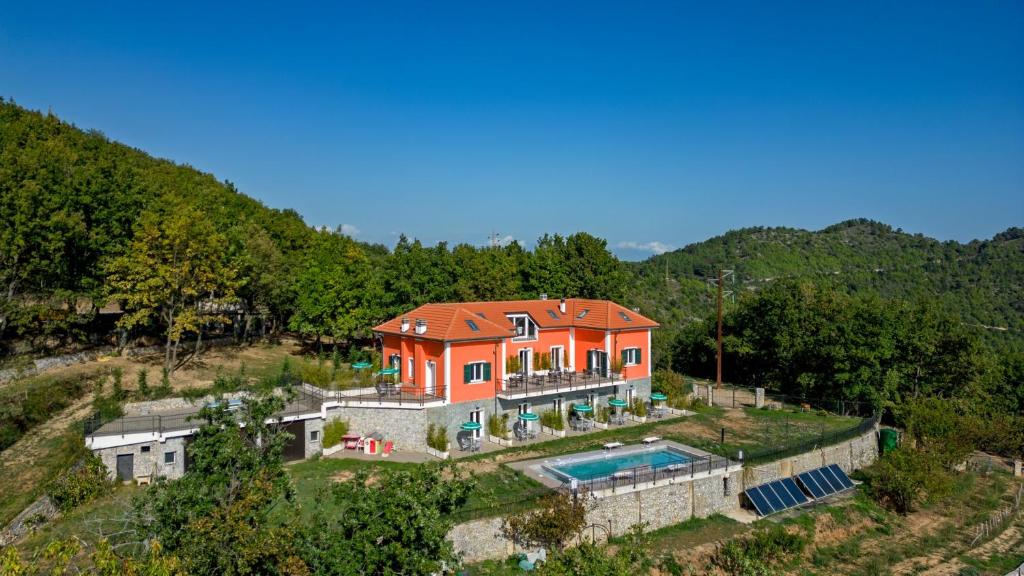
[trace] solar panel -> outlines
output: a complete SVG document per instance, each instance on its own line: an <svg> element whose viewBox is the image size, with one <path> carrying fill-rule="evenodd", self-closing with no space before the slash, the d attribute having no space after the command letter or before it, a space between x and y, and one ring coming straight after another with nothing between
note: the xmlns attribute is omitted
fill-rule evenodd
<svg viewBox="0 0 1024 576"><path fill-rule="evenodd" d="M837 478L843 485L845 489L849 489L855 487L852 481L848 476L838 465L833 464L827 467Z"/></svg>
<svg viewBox="0 0 1024 576"><path fill-rule="evenodd" d="M789 509L807 502L808 498L791 478L784 478L747 489L746 493L759 515L763 516Z"/></svg>
<svg viewBox="0 0 1024 576"><path fill-rule="evenodd" d="M798 480L810 494L816 498L823 498L826 496L826 492L819 486L818 482L806 472L797 475Z"/></svg>
<svg viewBox="0 0 1024 576"><path fill-rule="evenodd" d="M815 479L819 481L819 485L829 494L834 494L842 489L842 485L837 482L834 478L830 478L831 474L826 474L824 469L815 469L810 472Z"/></svg>
<svg viewBox="0 0 1024 576"><path fill-rule="evenodd" d="M808 501L807 497L802 490L800 490L795 481L791 478L785 478L780 481L782 486L788 491L796 503L797 505L806 503Z"/></svg>
<svg viewBox="0 0 1024 576"><path fill-rule="evenodd" d="M767 501L764 497L759 487L753 487L745 492L757 511L762 516L766 516L775 512L776 511Z"/></svg>

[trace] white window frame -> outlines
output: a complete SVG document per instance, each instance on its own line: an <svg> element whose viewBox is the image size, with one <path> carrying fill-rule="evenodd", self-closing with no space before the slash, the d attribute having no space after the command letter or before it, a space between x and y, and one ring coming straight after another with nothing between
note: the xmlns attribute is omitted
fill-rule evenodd
<svg viewBox="0 0 1024 576"><path fill-rule="evenodd" d="M481 424L481 429L479 429L472 431L472 435L474 439L480 439L482 436L482 430L485 423L484 421L485 417L485 412L483 408L480 408L475 410L470 411L469 420Z"/></svg>
<svg viewBox="0 0 1024 576"><path fill-rule="evenodd" d="M560 413L564 412L564 399L560 397L556 397L553 401L553 408L556 412Z"/></svg>
<svg viewBox="0 0 1024 576"><path fill-rule="evenodd" d="M551 358L551 370L560 370L565 368L565 347L561 345L550 347L549 353ZM559 351L558 357L559 361L559 365L556 367L554 362L556 349Z"/></svg>
<svg viewBox="0 0 1024 576"><path fill-rule="evenodd" d="M514 328L518 319L522 318L526 320L524 328L524 333L522 336L518 335L514 335L512 339L513 342L533 341L539 339L539 327L529 314L511 314L506 316L512 323ZM533 328L533 334L531 337L529 328L532 324Z"/></svg>
<svg viewBox="0 0 1024 576"><path fill-rule="evenodd" d="M472 367L472 375L470 379L469 384L477 384L486 382L483 377L484 372L483 368L487 361L473 361L466 364ZM479 379L476 378L476 373L479 369Z"/></svg>
<svg viewBox="0 0 1024 576"><path fill-rule="evenodd" d="M531 406L529 402L521 402L518 406L518 414L522 414L527 413L531 411Z"/></svg>
<svg viewBox="0 0 1024 576"><path fill-rule="evenodd" d="M164 457L163 461L164 465L176 464L176 451L164 451ZM170 456L170 461L167 460L168 456Z"/></svg>
<svg viewBox="0 0 1024 576"><path fill-rule="evenodd" d="M642 363L641 348L639 347L630 347L628 348L624 348L622 351L627 355L627 362L624 362L623 366L637 366ZM630 357L635 357L635 361L628 361Z"/></svg>
<svg viewBox="0 0 1024 576"><path fill-rule="evenodd" d="M309 443L316 443L320 441L320 430L310 430L309 433Z"/></svg>
<svg viewBox="0 0 1024 576"><path fill-rule="evenodd" d="M415 359L413 356L409 356L407 362L408 367L407 380L409 382L415 382Z"/></svg>

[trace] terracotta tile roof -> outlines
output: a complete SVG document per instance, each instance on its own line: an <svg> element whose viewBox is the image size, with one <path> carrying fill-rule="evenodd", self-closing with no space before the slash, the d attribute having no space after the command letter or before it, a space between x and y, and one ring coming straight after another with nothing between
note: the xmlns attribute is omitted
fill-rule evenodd
<svg viewBox="0 0 1024 576"><path fill-rule="evenodd" d="M374 332L401 334L401 318L408 318L409 328L404 334L416 336L415 327L417 320L427 321L426 333L417 336L422 338L447 341L483 339L493 339L512 336L514 328L507 314L527 313L541 329L567 327L577 327L604 330L620 330L654 328L659 325L654 321L611 301L584 299L566 299L566 314L560 313L558 300L528 300L427 304L375 327Z"/></svg>

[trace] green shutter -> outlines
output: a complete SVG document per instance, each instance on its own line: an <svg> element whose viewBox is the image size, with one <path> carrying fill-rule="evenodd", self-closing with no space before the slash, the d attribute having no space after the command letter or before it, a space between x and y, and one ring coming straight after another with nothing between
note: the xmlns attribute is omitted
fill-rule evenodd
<svg viewBox="0 0 1024 576"><path fill-rule="evenodd" d="M484 363L483 368L483 380L488 382L491 378L491 363L487 362L489 363Z"/></svg>
<svg viewBox="0 0 1024 576"><path fill-rule="evenodd" d="M470 383L472 379L472 365L466 364L464 367L464 383Z"/></svg>
<svg viewBox="0 0 1024 576"><path fill-rule="evenodd" d="M621 361L624 366L628 364L629 364L628 354L628 350L622 350L621 353Z"/></svg>

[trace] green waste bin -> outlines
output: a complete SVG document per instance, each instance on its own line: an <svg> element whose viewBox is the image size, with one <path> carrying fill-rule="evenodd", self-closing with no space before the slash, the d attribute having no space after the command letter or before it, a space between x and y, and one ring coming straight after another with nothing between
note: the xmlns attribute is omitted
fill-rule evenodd
<svg viewBox="0 0 1024 576"><path fill-rule="evenodd" d="M897 448L899 435L897 430L889 428L882 428L880 431L880 440L882 453L885 454Z"/></svg>

